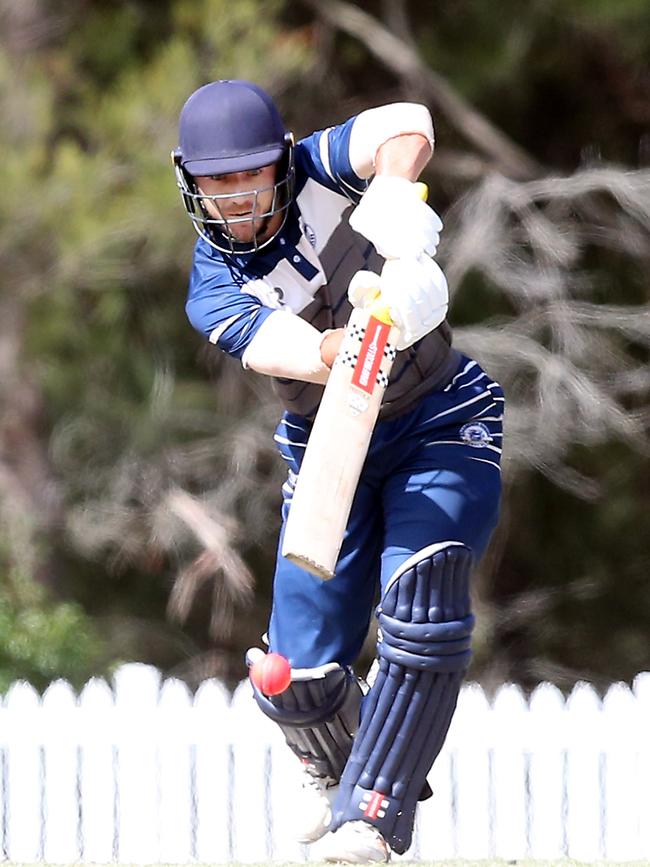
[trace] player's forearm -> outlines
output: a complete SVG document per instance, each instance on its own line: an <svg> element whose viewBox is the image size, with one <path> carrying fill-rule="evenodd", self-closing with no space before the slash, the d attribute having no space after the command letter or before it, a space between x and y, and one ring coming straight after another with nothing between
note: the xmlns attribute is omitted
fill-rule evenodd
<svg viewBox="0 0 650 867"><path fill-rule="evenodd" d="M322 384L326 383L340 341L339 330L325 333L325 335L300 317L287 311L276 311L266 319L244 353L242 360L243 368L249 368L266 375Z"/></svg>
<svg viewBox="0 0 650 867"><path fill-rule="evenodd" d="M440 217L422 199L422 191L415 182L433 153L433 137L416 131L402 133L385 140L378 148L375 157L375 174L350 218L350 226L373 243L378 253L385 259L416 257L423 253L434 257L439 241L439 233L442 228Z"/></svg>
<svg viewBox="0 0 650 867"><path fill-rule="evenodd" d="M411 181L416 181L432 155L432 147L429 141L425 136L418 133L400 135L389 140L380 146L377 152L375 163L375 175L388 175L406 178Z"/></svg>
<svg viewBox="0 0 650 867"><path fill-rule="evenodd" d="M398 150L403 146L410 148L409 144L405 142L405 137L411 135L421 136L429 145L429 156L433 149L434 139L433 123L430 112L425 105L414 103L396 103L365 110L355 118L350 137L349 156L352 167L360 178L370 178L377 170L378 153L385 145L389 145L386 153L392 158L395 145L389 144L399 139Z"/></svg>

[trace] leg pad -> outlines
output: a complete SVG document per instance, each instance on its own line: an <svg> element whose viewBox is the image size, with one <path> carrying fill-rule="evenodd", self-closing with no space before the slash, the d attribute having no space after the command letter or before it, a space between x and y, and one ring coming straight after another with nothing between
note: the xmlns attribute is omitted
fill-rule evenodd
<svg viewBox="0 0 650 867"><path fill-rule="evenodd" d="M470 610L469 588L472 554L465 546L450 541L423 552L421 558L409 560L391 579L377 611L381 634L378 646L379 670L375 681L364 703L362 722L341 782L340 792L334 807L333 830L345 822L361 819L377 826L394 851L402 854L410 845L416 804L430 769L444 742L456 704L459 689L470 659L470 641L474 620Z"/></svg>
<svg viewBox="0 0 650 867"><path fill-rule="evenodd" d="M280 695L269 697L263 695L253 686L256 701L264 713L280 725L288 745L307 767L313 776L319 777L328 785L338 783L351 751L353 739L358 729L362 691L357 679L349 668L340 666L337 662L310 669L293 669L291 685Z"/></svg>

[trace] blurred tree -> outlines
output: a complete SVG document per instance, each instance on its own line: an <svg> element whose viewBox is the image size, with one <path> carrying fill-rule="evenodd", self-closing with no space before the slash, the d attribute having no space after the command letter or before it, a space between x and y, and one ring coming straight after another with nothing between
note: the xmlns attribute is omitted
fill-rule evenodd
<svg viewBox="0 0 650 867"><path fill-rule="evenodd" d="M631 2L613 12L601 4L593 16L588 3L504 4L496 11L482 3L437 4L434 16L428 4L398 0L364 3L305 1L336 31L339 51L351 73L343 79L388 89L387 70L405 91L429 103L437 119L439 147L428 171L432 202L440 203L447 223L440 252L454 295L451 317L458 345L477 356L504 385L509 402L506 437L504 518L490 553L477 577L482 616L472 675L493 684L509 677L529 686L546 677L568 688L581 676L598 682L627 677L650 665L650 642L641 639L648 614L645 596L633 605L650 557L647 542L638 538L648 477L649 312L646 276L650 249L650 171L617 168L610 160L644 163L649 103L641 97L649 79L644 50L650 42L650 17L644 4ZM636 541L625 555L627 580L621 587L621 549L605 531L610 513L618 515L617 529ZM611 608L613 585L623 597L609 626L615 650L591 653ZM483 111L531 151L528 158L484 124ZM568 126L562 116L578 104L584 117ZM572 588L590 587L590 618L586 619L584 599ZM646 487L616 483L637 473ZM620 103L618 108L604 100L603 86ZM366 50L352 52L349 37Z"/></svg>
<svg viewBox="0 0 650 867"><path fill-rule="evenodd" d="M51 602L41 586L28 577L14 574L4 581L0 593L0 696L16 680L25 679L38 689L43 689L54 679L64 677L79 689L92 675L108 673L111 664L119 661L109 653L93 623L78 604L71 602Z"/></svg>
<svg viewBox="0 0 650 867"><path fill-rule="evenodd" d="M102 636L82 643L85 663L65 670L65 659L50 655L52 671L80 676L92 659L143 658L194 681L218 673L233 679L243 675L242 650L264 631L278 521L280 462L275 459L270 433L278 408L262 378L243 374L192 334L182 311L193 235L179 205L167 155L176 142L176 117L189 92L217 76L260 80L278 98L290 126L300 135L385 101L421 98L435 111L439 147L427 175L432 201L445 214L442 258L455 293L452 312L458 343L477 354L504 381L509 405L504 521L478 577L482 612L473 674L488 683L511 677L529 685L541 677L569 686L578 676L603 681L629 677L650 663L644 576L650 557L642 523L648 483L648 45L650 16L645 0L550 0L542 5L505 0L498 8L477 0L8 0L0 7L0 576L9 591L13 575L29 576L63 598L78 601ZM40 595L32 606L55 611L57 602ZM44 677L24 656L24 676ZM12 623L27 604L13 598Z"/></svg>
<svg viewBox="0 0 650 867"><path fill-rule="evenodd" d="M215 578L217 604L211 625L220 645L229 649L232 618L220 578L230 579L235 596L245 595L252 579L241 558L230 556L228 569L214 569L214 555L233 550L230 539L244 518L247 528L244 547L250 553L271 537L262 493L272 472L269 445L257 425L268 420L252 380L240 389L230 369L215 374L216 388L196 375L197 340L188 329L182 308L191 250L191 230L179 210L169 162L178 111L191 90L215 74L241 76L260 55L278 84L301 63L302 41L278 35L272 3L267 4L266 26L256 26L257 3L169 3L162 16L168 25L152 27L144 5L72 4L54 38L38 42L28 56L19 54L32 26L16 4L6 11L16 37L4 46L3 111L12 121L1 134L9 157L3 163L2 243L7 313L2 324L7 333L5 415L3 496L10 561L35 550L41 534L47 538L39 563L19 561L65 594L73 595L98 617L116 652L142 656L167 667L205 650L212 660L212 644L206 628L201 648L164 619L166 603L179 568L195 583ZM192 490L215 527L212 560L205 561L195 522L178 506L177 490ZM32 441L40 447L42 468L23 507L11 485L24 490L38 466L30 453L11 477L20 456L13 441L25 452ZM18 550L12 523L18 516L34 525L28 542ZM8 425L28 398L31 380L36 394L30 402L45 409ZM250 470L237 486L232 483L232 464L248 456L251 447ZM57 514L38 517L52 499ZM178 611L186 610L183 593L175 594ZM47 5L33 3L34 16Z"/></svg>

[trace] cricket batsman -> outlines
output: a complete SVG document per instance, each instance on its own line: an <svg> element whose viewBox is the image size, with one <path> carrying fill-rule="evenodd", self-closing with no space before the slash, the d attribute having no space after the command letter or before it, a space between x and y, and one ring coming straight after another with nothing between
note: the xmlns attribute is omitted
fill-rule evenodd
<svg viewBox="0 0 650 867"><path fill-rule="evenodd" d="M430 795L426 779L446 737L469 660L473 618L470 600L471 570L484 551L498 519L504 398L501 387L473 360L454 349L447 319L448 283L434 258L443 224L434 210L419 197L415 183L432 155L434 138L431 114L422 104L398 103L376 107L294 142L270 96L255 83L220 79L195 90L182 108L173 165L183 204L198 234L185 309L191 323L211 344L239 360L244 368L268 375L285 408L274 438L287 467L282 513L284 527L314 417L352 307L366 305L368 292L378 287L400 334L396 357L356 494L334 578L323 582L277 553L267 648L288 658L293 672L287 690L271 697L254 689L260 710L280 726L288 744L301 763L304 785L290 808L298 840L309 843L327 835L323 845L327 860L353 863L388 862L391 852L404 853L411 841L417 800ZM367 694L352 668L361 650L378 597L377 675Z"/></svg>

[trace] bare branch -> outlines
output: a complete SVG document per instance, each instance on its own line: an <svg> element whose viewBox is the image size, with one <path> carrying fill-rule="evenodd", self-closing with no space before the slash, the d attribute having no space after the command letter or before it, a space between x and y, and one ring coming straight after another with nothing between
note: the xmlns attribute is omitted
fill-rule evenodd
<svg viewBox="0 0 650 867"><path fill-rule="evenodd" d="M188 616L192 603L201 587L209 581L213 582L213 599L211 623L212 636L221 638L229 637L233 630L235 606L250 601L253 587L253 576L233 545L228 527L232 523L223 516L215 516L197 499L181 489L175 489L167 495L166 504L170 511L190 529L205 550L186 568L176 578L169 603L169 612L182 621Z"/></svg>
<svg viewBox="0 0 650 867"><path fill-rule="evenodd" d="M650 317L647 303L621 304L592 301L599 277L591 270L587 254L592 248L611 249L642 266L650 252L650 172L607 167L522 183L491 174L464 195L446 215L447 234L440 251L454 295L465 292L465 276L482 274L491 290L509 301L510 317L455 329L455 344L480 360L501 383L507 396L506 435L510 446L505 464L509 474L524 466L534 466L554 483L584 498L598 496L597 485L570 466L569 452L574 444L592 445L616 439L647 458L650 376Z"/></svg>
<svg viewBox="0 0 650 867"><path fill-rule="evenodd" d="M480 151L488 156L497 170L508 176L521 179L536 177L542 172L541 166L522 149L458 94L444 77L430 69L411 45L396 36L373 17L345 0L303 0L319 15L364 44L372 54L399 76L412 84L416 83L425 94L446 116L448 121Z"/></svg>

